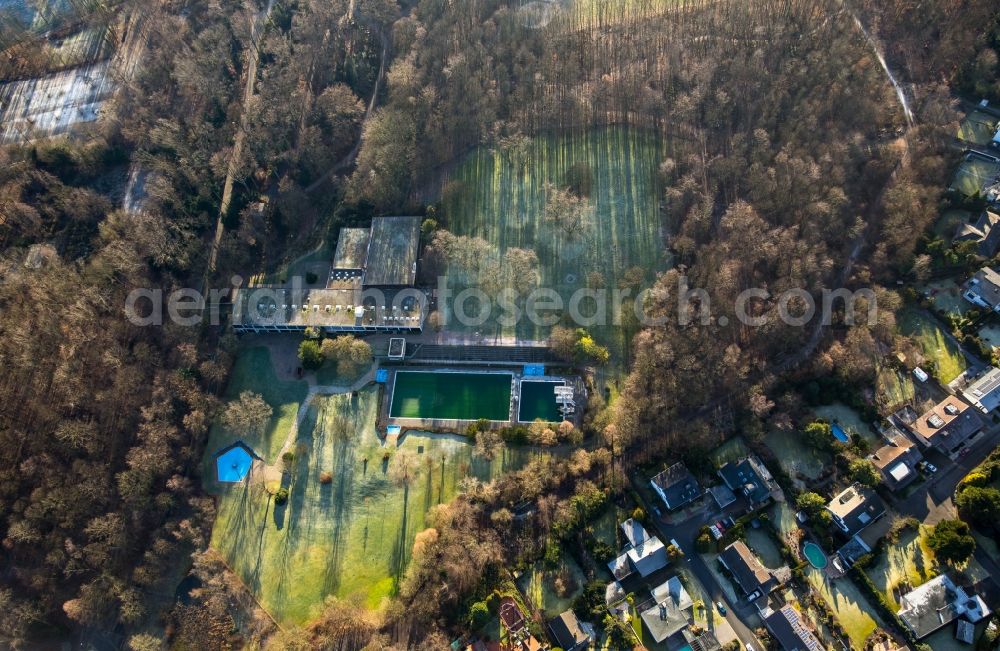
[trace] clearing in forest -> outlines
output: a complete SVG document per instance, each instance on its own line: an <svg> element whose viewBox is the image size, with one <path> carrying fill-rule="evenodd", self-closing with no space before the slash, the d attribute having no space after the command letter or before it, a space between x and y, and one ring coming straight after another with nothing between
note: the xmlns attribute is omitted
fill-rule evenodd
<svg viewBox="0 0 1000 651"><path fill-rule="evenodd" d="M314 398L298 433L291 464L277 457L292 420L276 417L281 429L258 440L242 437L277 473L268 474L281 480L265 482L252 471L248 481L223 487L213 481L213 456L227 436L215 431L206 454L206 487L218 497L218 512L211 543L265 608L279 623L301 625L318 615L326 596L333 595L376 610L395 592L408 563L416 534L425 528L425 517L432 506L450 501L457 494L459 481L468 474L485 479L524 465L532 455L529 449L509 450L491 463L472 457L472 448L463 437L406 433L398 449L383 447L376 434L377 390L371 390ZM230 392L233 396L246 389L261 390L266 383L278 387L265 395L277 412L297 396L294 382L260 381L250 374L237 372ZM410 459L409 481L403 482L392 468L398 454ZM281 485L289 491L287 503L278 506L272 493ZM255 363L259 354L253 349L247 352ZM250 366L240 358L237 368Z"/></svg>
<svg viewBox="0 0 1000 651"><path fill-rule="evenodd" d="M548 135L534 138L516 152L481 147L473 152L444 180L442 202L449 230L458 235L480 237L504 251L512 247L534 250L539 258L540 286L557 291L566 305L575 290L590 287L612 289L628 284L626 270L638 268L642 286L649 286L667 263L659 209L660 190L657 173L665 147L650 132L614 126L576 134ZM570 233L546 218L547 188L572 189L589 207L582 232ZM596 337L620 360L630 329L626 314L623 327L613 325L593 328ZM487 332L500 331L526 339L545 339L549 329L521 319L515 328L496 325L495 321L471 328ZM588 317L595 309L586 300L580 310ZM462 329L462 325L449 318L448 329Z"/></svg>

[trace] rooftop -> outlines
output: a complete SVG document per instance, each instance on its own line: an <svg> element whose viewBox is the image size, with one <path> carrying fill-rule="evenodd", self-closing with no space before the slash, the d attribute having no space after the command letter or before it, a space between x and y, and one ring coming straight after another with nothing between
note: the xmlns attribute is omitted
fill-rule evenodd
<svg viewBox="0 0 1000 651"><path fill-rule="evenodd" d="M420 216L406 217L378 217L373 220L367 254L363 283L367 286L411 286L415 283L420 234Z"/></svg>
<svg viewBox="0 0 1000 651"><path fill-rule="evenodd" d="M652 478L651 482L666 504L669 509L676 509L692 501L701 495L701 490L698 482L683 463L675 463Z"/></svg>
<svg viewBox="0 0 1000 651"><path fill-rule="evenodd" d="M991 366L988 371L967 386L961 393L964 397L986 414L1000 406L1000 369Z"/></svg>
<svg viewBox="0 0 1000 651"><path fill-rule="evenodd" d="M988 615L990 610L978 595L968 593L962 588L956 585L946 573L933 579L904 595L900 596L900 604L899 617L919 640L958 618L961 617L975 624Z"/></svg>
<svg viewBox="0 0 1000 651"><path fill-rule="evenodd" d="M750 456L736 461L732 461L727 463L719 469L719 474L730 488L734 491L738 491L745 495L752 503L760 503L769 498L772 490L771 483L774 479L766 468L756 457Z"/></svg>
<svg viewBox="0 0 1000 651"><path fill-rule="evenodd" d="M796 610L791 605L786 605L774 612L765 619L766 626L785 651L823 651L825 648L802 620Z"/></svg>
<svg viewBox="0 0 1000 651"><path fill-rule="evenodd" d="M549 627L558 644L564 649L568 650L576 648L579 645L587 642L590 638L581 625L581 623L571 609L564 612L549 622Z"/></svg>
<svg viewBox="0 0 1000 651"><path fill-rule="evenodd" d="M946 445L952 440L960 442L982 428L983 423L978 413L962 400L954 396L949 396L919 417L910 425L914 432L934 445L940 441Z"/></svg>
<svg viewBox="0 0 1000 651"><path fill-rule="evenodd" d="M885 506L874 490L859 484L855 484L836 495L827 505L827 509L847 527L848 533L853 535L885 513Z"/></svg>
<svg viewBox="0 0 1000 651"><path fill-rule="evenodd" d="M337 270L360 270L364 268L372 229L366 228L340 228L332 269Z"/></svg>
<svg viewBox="0 0 1000 651"><path fill-rule="evenodd" d="M641 613L643 621L657 643L662 642L669 637L682 630L688 625L689 615L686 611L692 608L693 601L678 577L675 576L651 591L655 604Z"/></svg>
<svg viewBox="0 0 1000 651"><path fill-rule="evenodd" d="M977 294L987 303L993 306L1000 305L1000 274L992 268L987 266L975 273L968 283L969 290L973 291Z"/></svg>
<svg viewBox="0 0 1000 651"><path fill-rule="evenodd" d="M377 290L363 290L359 277L348 281L330 283L329 287L316 289L253 287L241 288L234 294L233 325L252 328L277 326L293 328L316 327L360 328L365 327L420 328L423 321L422 305L425 297L415 290L405 290L396 294L386 294Z"/></svg>
<svg viewBox="0 0 1000 651"><path fill-rule="evenodd" d="M759 590L763 596L767 594L778 585L778 581L773 575L771 571L765 568L743 541L736 541L725 548L720 556L721 560L733 575L736 581L748 596Z"/></svg>
<svg viewBox="0 0 1000 651"><path fill-rule="evenodd" d="M665 546L659 538L653 537L643 541L638 545L628 550L627 555L638 573L644 577L666 566L669 562Z"/></svg>
<svg viewBox="0 0 1000 651"><path fill-rule="evenodd" d="M629 518L621 523L621 528L630 545L636 546L650 537L648 533L642 525L642 524L632 518Z"/></svg>

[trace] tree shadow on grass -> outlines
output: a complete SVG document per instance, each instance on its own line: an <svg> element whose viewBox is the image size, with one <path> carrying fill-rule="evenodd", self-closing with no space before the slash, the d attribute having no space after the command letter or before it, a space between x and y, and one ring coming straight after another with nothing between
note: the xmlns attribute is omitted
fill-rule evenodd
<svg viewBox="0 0 1000 651"><path fill-rule="evenodd" d="M395 538L390 559L390 573L393 580L391 595L396 597L408 560L409 545L407 544L409 485L404 483L403 490L403 504L401 525L398 533Z"/></svg>
<svg viewBox="0 0 1000 651"><path fill-rule="evenodd" d="M333 481L321 488L319 507L321 512L328 518L330 527L329 539L331 551L327 560L323 584L325 593L330 594L335 592L340 588L355 499L356 452L359 437L357 430L333 431ZM352 424L364 420L359 417L358 397L352 397L348 404L340 397L330 399L337 402L333 408L348 409Z"/></svg>
<svg viewBox="0 0 1000 651"><path fill-rule="evenodd" d="M218 544L232 566L241 576L248 588L256 592L260 588L259 576L264 530L267 512L270 501L268 497L264 507L264 516L257 523L258 502L264 492L262 487L246 481L239 485L232 487L232 492L223 498L230 502L230 516L227 520Z"/></svg>

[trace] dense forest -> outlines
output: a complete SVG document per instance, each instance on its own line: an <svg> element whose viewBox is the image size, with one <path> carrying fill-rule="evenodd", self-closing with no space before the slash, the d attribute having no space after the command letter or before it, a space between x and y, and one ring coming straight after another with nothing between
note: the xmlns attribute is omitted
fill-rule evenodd
<svg viewBox="0 0 1000 651"><path fill-rule="evenodd" d="M879 322L848 327L737 326L730 307L748 286L769 289L886 286L914 269L916 237L934 219L954 154L947 148L956 122L953 93L1000 98L997 76L1000 11L990 2L786 0L572 2L541 16L510 0L277 0L267 5L249 0L123 2L116 10L143 12L146 45L138 75L122 84L108 115L85 137L4 146L0 160L0 640L16 648L71 635L152 650L160 641L137 632L166 621L176 648L237 648L248 640L278 648L445 648L484 583L497 578L504 564L538 556L597 509L617 473L665 451L697 453L739 428L751 433L795 413L797 397L783 390L789 373L838 373L853 382L873 374L872 351L892 349L894 292L878 289ZM718 318L643 330L634 338L631 370L613 407L602 410L599 396L586 424L591 443L567 460L546 460L487 484L469 482L461 498L436 508L391 608L378 618L333 599L320 619L304 629L276 630L206 545L215 507L199 488L199 462L238 344L223 328L135 327L120 308L131 289L198 286L302 249L358 216L427 209L415 199L435 193L442 169L479 144L515 151L529 136L622 124L655 132L671 145L659 168L666 241L678 265L657 279L649 310L669 315L677 303L678 275L707 290ZM856 19L866 24L906 81L916 119L912 127ZM147 173L143 210L121 211L121 187L131 164ZM173 593L192 556L202 586L196 605L173 604ZM512 506L534 501L533 518L512 527ZM246 92L249 62L259 67L255 92ZM764 300L756 314L773 316L780 306Z"/></svg>

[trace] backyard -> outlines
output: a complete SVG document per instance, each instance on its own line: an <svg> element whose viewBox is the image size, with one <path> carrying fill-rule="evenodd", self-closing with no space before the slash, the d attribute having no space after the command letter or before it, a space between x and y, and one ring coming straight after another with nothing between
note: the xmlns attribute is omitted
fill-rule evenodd
<svg viewBox="0 0 1000 651"><path fill-rule="evenodd" d="M815 415L819 418L838 425L849 435L857 434L873 446L877 446L879 438L869 424L865 422L857 411L845 405L836 402L831 404L818 407L814 410Z"/></svg>
<svg viewBox="0 0 1000 651"><path fill-rule="evenodd" d="M565 302L575 290L589 286L618 287L629 267L642 269L645 283L652 282L654 272L667 267L659 221L657 169L664 149L659 141L642 131L623 128L606 128L573 135L552 135L532 139L524 151L517 154L481 147L470 154L444 181L442 201L450 230L456 234L482 237L503 251L512 247L525 247L538 252L540 285L557 291ZM561 189L574 184L585 188L579 192L587 196L593 213L579 233L571 236L544 219L547 182ZM595 336L612 349L612 355L620 360L626 351L623 327L607 325L594 328ZM523 319L503 330L527 339L543 339L549 330ZM490 322L481 328L501 327Z"/></svg>
<svg viewBox="0 0 1000 651"><path fill-rule="evenodd" d="M876 400L880 406L892 410L912 400L915 396L915 387L912 375L904 370L889 366L884 366L879 369L876 380Z"/></svg>
<svg viewBox="0 0 1000 651"><path fill-rule="evenodd" d="M910 529L902 533L898 542L886 545L876 564L866 568L865 572L876 586L898 610L899 606L899 587L904 586L902 592L921 585L938 574L934 567L933 554L926 544L927 527L921 526L919 531Z"/></svg>
<svg viewBox="0 0 1000 651"><path fill-rule="evenodd" d="M956 171L954 178L950 188L967 197L975 197L982 193L983 187L993 181L1000 173L1000 164L981 156L969 154L960 164Z"/></svg>
<svg viewBox="0 0 1000 651"><path fill-rule="evenodd" d="M941 383L948 384L967 369L967 361L959 347L935 321L921 312L911 309L904 309L897 315L899 329L905 335L914 337L920 346L924 356L935 363L934 375Z"/></svg>
<svg viewBox="0 0 1000 651"><path fill-rule="evenodd" d="M957 138L980 145L989 145L997 129L997 119L991 115L980 111L971 111L963 120L958 127Z"/></svg>
<svg viewBox="0 0 1000 651"><path fill-rule="evenodd" d="M517 579L517 585L531 606L542 611L547 619L555 617L571 607L574 599L582 592L587 579L577 563L567 554L563 554L557 567L553 569L546 569L543 561L536 562Z"/></svg>
<svg viewBox="0 0 1000 651"><path fill-rule="evenodd" d="M805 485L800 475L809 480L813 480L819 477L831 460L829 455L806 443L798 431L777 429L768 432L765 438L765 442L774 453L783 470L796 482L800 489L804 489Z"/></svg>

